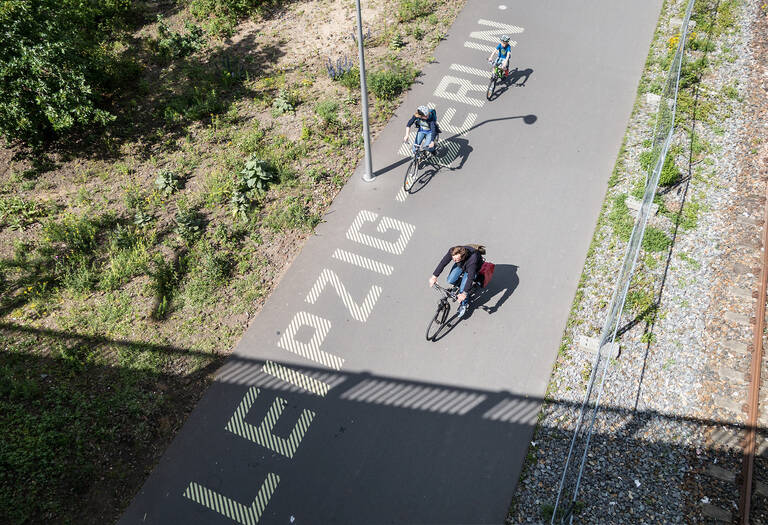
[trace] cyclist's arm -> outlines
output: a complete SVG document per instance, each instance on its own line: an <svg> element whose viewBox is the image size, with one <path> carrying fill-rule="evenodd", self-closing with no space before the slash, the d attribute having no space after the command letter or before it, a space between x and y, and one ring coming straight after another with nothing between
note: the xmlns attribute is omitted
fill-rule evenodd
<svg viewBox="0 0 768 525"><path fill-rule="evenodd" d="M436 121L432 120L431 122L430 120L430 142L428 146L430 148L434 147L434 146L435 137L437 136Z"/></svg>
<svg viewBox="0 0 768 525"><path fill-rule="evenodd" d="M479 268L482 263L482 259L480 255L476 252L470 256L470 260L465 267L467 275L467 279L465 284L462 290L459 291L462 293L468 293L472 286L479 270Z"/></svg>
<svg viewBox="0 0 768 525"><path fill-rule="evenodd" d="M446 254L441 260L435 269L432 275L435 277L439 276L443 270L452 259L450 249Z"/></svg>
<svg viewBox="0 0 768 525"><path fill-rule="evenodd" d="M409 120L406 125L404 138L404 142L407 142L409 137L410 127L415 123L416 117L412 116Z"/></svg>

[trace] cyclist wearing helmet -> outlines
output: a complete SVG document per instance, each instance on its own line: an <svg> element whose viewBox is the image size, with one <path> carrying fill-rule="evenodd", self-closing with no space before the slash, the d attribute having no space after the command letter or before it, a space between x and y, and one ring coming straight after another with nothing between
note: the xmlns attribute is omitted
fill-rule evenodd
<svg viewBox="0 0 768 525"><path fill-rule="evenodd" d="M456 297L460 302L459 308L457 313L459 318L463 317L466 312L468 304L468 295L478 277L478 273L483 263L483 258L480 252L469 246L457 246L451 247L438 264L429 280L429 286L432 287L437 281L439 276L448 263L452 261L454 263L447 278L447 282L452 285L458 285L460 294Z"/></svg>
<svg viewBox="0 0 768 525"><path fill-rule="evenodd" d="M416 137L413 146L413 152L415 153L417 149L426 138L428 146L427 151L434 154L435 143L437 139L438 129L436 119L428 107L423 105L418 107L415 113L409 120L406 125L405 133L403 141L408 143L410 127L415 123L418 129Z"/></svg>
<svg viewBox="0 0 768 525"><path fill-rule="evenodd" d="M491 54L488 59L489 63L493 63L493 58L496 53L497 56L495 63L502 67L505 78L508 74L511 47L509 43L510 39L509 35L503 35L500 39L501 43L497 45L495 50Z"/></svg>

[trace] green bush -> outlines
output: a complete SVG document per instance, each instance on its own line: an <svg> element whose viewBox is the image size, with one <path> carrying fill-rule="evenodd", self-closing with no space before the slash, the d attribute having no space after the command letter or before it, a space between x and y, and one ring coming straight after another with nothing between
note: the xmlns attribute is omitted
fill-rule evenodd
<svg viewBox="0 0 768 525"><path fill-rule="evenodd" d="M676 166L674 160L673 155L668 152L667 156L665 157L658 183L661 186L671 186L679 182L681 177L680 172ZM646 150L639 155L638 160L644 173L649 173L654 168L653 164L656 158L652 150Z"/></svg>
<svg viewBox="0 0 768 525"><path fill-rule="evenodd" d="M679 89L682 90L692 87L700 82L704 71L708 65L708 61L706 56L703 56L691 62L684 62L680 73Z"/></svg>
<svg viewBox="0 0 768 525"><path fill-rule="evenodd" d="M148 270L150 281L148 285L149 290L156 296L156 304L152 314L153 318L160 320L164 319L170 312L171 302L181 277L185 270L186 260L180 259L174 263L168 260L158 253L152 260Z"/></svg>
<svg viewBox="0 0 768 525"><path fill-rule="evenodd" d="M0 25L3 29L0 38L0 133L10 142L20 142L32 146L39 146L69 130L108 123L115 118L102 105L103 93L115 85L115 75L136 73L122 70L119 65L121 61L109 43L120 35L131 9L129 0L107 0L96 2L83 2L79 0L7 0L0 6Z"/></svg>
<svg viewBox="0 0 768 525"><path fill-rule="evenodd" d="M405 46L405 43L401 34L400 33L396 33L392 38L390 41L389 46L391 49L396 50L401 48Z"/></svg>
<svg viewBox="0 0 768 525"><path fill-rule="evenodd" d="M207 244L200 255L198 262L198 269L202 278L208 283L213 286L217 286L224 285L229 277L233 268L233 264L231 255Z"/></svg>
<svg viewBox="0 0 768 525"><path fill-rule="evenodd" d="M402 23L432 14L433 6L431 0L400 0L397 11L397 20Z"/></svg>
<svg viewBox="0 0 768 525"><path fill-rule="evenodd" d="M393 100L409 87L416 75L414 71L404 68L398 68L372 72L369 76L369 85L371 90L377 98L384 100Z"/></svg>
<svg viewBox="0 0 768 525"><path fill-rule="evenodd" d="M188 242L194 241L203 231L205 227L205 220L198 210L190 208L179 207L174 219L177 225L176 231L182 239Z"/></svg>
<svg viewBox="0 0 768 525"><path fill-rule="evenodd" d="M700 214L702 211L702 206L699 201L691 200L690 202L686 203L682 211L680 222L680 226L683 230L688 231L695 229L697 227Z"/></svg>
<svg viewBox="0 0 768 525"><path fill-rule="evenodd" d="M662 231L654 227L648 226L645 230L642 242L642 248L647 251L652 252L660 252L665 251L668 249L672 242L668 235Z"/></svg>
<svg viewBox="0 0 768 525"><path fill-rule="evenodd" d="M655 159L654 151L650 150L645 150L638 156L638 160L641 167L644 173L648 173L653 167L653 163Z"/></svg>
<svg viewBox="0 0 768 525"><path fill-rule="evenodd" d="M345 87L352 90L358 90L360 87L360 76L358 67L354 67L349 70L335 77L334 80L338 82Z"/></svg>
<svg viewBox="0 0 768 525"><path fill-rule="evenodd" d="M338 124L338 118L339 102L329 99L318 102L315 107L315 112L319 115L326 126Z"/></svg>
<svg viewBox="0 0 768 525"><path fill-rule="evenodd" d="M668 154L664 161L659 179L659 185L663 187L672 186L678 183L681 178L681 174L676 165L672 156Z"/></svg>
<svg viewBox="0 0 768 525"><path fill-rule="evenodd" d="M301 99L297 91L290 91L285 89L281 89L278 94L278 96L274 99L272 104L273 112L276 116L290 112L294 112L295 108L301 103Z"/></svg>
<svg viewBox="0 0 768 525"><path fill-rule="evenodd" d="M193 120L200 120L208 117L212 114L217 114L223 111L227 105L225 101L220 95L216 88L209 85L204 84L202 85L194 85L191 90L187 91L168 100L168 104L163 110L163 118L170 124L178 122L185 118Z"/></svg>
<svg viewBox="0 0 768 525"><path fill-rule="evenodd" d="M97 234L99 230L98 222L87 217L83 216L66 215L61 221L47 223L43 228L43 234L46 248L65 257L83 254L90 254L95 248L97 244Z"/></svg>
<svg viewBox="0 0 768 525"><path fill-rule="evenodd" d="M190 4L190 12L199 20L204 21L205 26L208 31L215 34L232 35L238 21L255 11L267 9L277 4L277 0L193 0Z"/></svg>
<svg viewBox="0 0 768 525"><path fill-rule="evenodd" d="M154 44L158 52L163 59L168 60L185 57L202 48L205 42L202 29L196 25L188 21L185 24L186 34L174 31L169 28L161 15L158 15L158 39Z"/></svg>
<svg viewBox="0 0 768 525"><path fill-rule="evenodd" d="M270 228L276 231L281 231L287 229L306 229L311 230L320 223L320 216L310 213L297 197L290 197L279 207L273 210L265 219L265 225Z"/></svg>
<svg viewBox="0 0 768 525"><path fill-rule="evenodd" d="M611 225L616 235L625 242L628 241L634 226L634 220L630 214L626 202L627 195L623 194L614 198L614 204L608 215L608 221Z"/></svg>
<svg viewBox="0 0 768 525"><path fill-rule="evenodd" d="M166 195L170 195L176 191L181 187L181 179L173 170L165 169L159 172L155 180L155 187Z"/></svg>
<svg viewBox="0 0 768 525"><path fill-rule="evenodd" d="M45 217L49 216L56 208L47 203L42 203L33 201L29 201L17 196L0 196L0 229L7 227L11 229L23 229Z"/></svg>
<svg viewBox="0 0 768 525"><path fill-rule="evenodd" d="M248 160L241 172L239 183L246 191L251 191L266 192L270 183L276 179L276 174L274 168L267 162L258 158L253 154Z"/></svg>
<svg viewBox="0 0 768 525"><path fill-rule="evenodd" d="M279 177L272 165L265 161L260 159L254 154L249 159L241 172L231 197L232 215L245 219L259 194L266 192L270 184Z"/></svg>

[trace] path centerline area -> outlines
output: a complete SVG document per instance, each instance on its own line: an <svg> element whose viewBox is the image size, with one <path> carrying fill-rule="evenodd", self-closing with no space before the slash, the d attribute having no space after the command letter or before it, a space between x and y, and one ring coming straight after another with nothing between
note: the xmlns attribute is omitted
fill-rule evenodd
<svg viewBox="0 0 768 525"><path fill-rule="evenodd" d="M443 524L502 523L517 480L610 173L630 111L661 1L618 6L607 0L593 0L575 7L553 2L520 2L504 10L487 1L466 7L399 111L374 143L375 182L366 185L356 174L345 186L195 410L119 523L438 523ZM425 342L424 331L438 298L425 284L436 263L451 244L484 243L498 269L484 298L460 324L436 342ZM401 137L407 116L421 103L436 107L453 167L428 171L416 193L404 193ZM526 75L519 87L509 85L491 102L485 98L486 84L481 77L489 47L505 32L515 39L511 64Z"/></svg>

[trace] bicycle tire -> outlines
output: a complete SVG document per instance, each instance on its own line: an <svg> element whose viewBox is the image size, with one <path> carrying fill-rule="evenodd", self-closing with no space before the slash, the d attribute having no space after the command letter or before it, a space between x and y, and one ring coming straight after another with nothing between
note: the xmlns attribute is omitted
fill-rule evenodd
<svg viewBox="0 0 768 525"><path fill-rule="evenodd" d="M495 72L494 73L490 79L486 95L486 98L490 101L492 98L495 91L496 84L497 82L497 78Z"/></svg>
<svg viewBox="0 0 768 525"><path fill-rule="evenodd" d="M403 188L407 193L413 186L413 185L417 179L418 171L418 156L414 156L413 160L409 165L406 171L403 183Z"/></svg>
<svg viewBox="0 0 768 525"><path fill-rule="evenodd" d="M426 335L427 340L434 340L437 336L444 325L447 319L450 307L446 302L440 302L434 316L430 321L427 328ZM435 328L434 333L430 334L434 326Z"/></svg>

